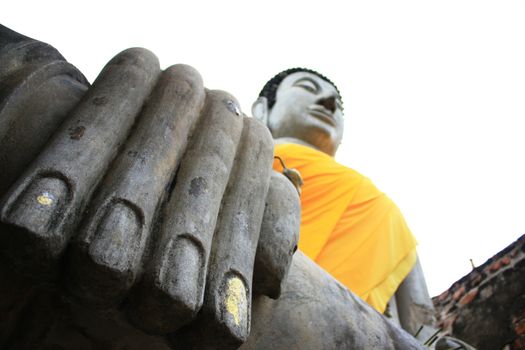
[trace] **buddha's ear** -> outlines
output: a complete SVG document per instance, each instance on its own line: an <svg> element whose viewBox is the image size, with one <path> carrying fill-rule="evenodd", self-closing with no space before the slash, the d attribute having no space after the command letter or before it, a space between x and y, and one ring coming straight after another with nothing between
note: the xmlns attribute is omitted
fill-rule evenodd
<svg viewBox="0 0 525 350"><path fill-rule="evenodd" d="M268 102L266 97L260 96L252 105L252 113L253 117L254 117L262 122L266 125L268 125Z"/></svg>

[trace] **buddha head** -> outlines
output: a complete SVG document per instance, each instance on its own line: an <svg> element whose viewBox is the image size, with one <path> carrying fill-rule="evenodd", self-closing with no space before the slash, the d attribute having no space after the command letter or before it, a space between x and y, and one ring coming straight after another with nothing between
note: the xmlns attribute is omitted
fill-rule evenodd
<svg viewBox="0 0 525 350"><path fill-rule="evenodd" d="M270 130L276 142L286 142L299 143L312 147L332 156L334 155L342 139L344 127L343 122L343 111L341 97L337 87L329 79L314 71L303 68L292 68L278 74L267 82L252 107L253 116L264 122Z"/></svg>

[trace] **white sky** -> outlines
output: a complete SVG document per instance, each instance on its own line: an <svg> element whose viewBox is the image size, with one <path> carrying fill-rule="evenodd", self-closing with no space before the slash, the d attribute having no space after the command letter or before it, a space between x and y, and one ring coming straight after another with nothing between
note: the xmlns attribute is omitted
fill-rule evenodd
<svg viewBox="0 0 525 350"><path fill-rule="evenodd" d="M439 294L470 270L470 257L478 265L525 233L525 166L523 160L525 145L523 123L525 116L525 1L331 1L190 1L108 1L8 1L2 4L0 23L24 34L52 44L92 82L105 63L121 50L133 46L143 46L157 54L163 67L177 63L188 63L199 70L207 87L227 90L238 98L245 112L250 113L250 106L264 83L277 72L293 66L306 66L322 72L338 85L345 103L346 133L337 159L369 177L398 204L420 243L419 250L431 295Z"/></svg>

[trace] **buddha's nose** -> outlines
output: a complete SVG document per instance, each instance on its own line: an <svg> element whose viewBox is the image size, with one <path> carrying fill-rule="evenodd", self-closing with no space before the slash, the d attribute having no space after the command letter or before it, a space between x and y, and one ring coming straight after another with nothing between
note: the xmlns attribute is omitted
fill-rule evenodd
<svg viewBox="0 0 525 350"><path fill-rule="evenodd" d="M336 100L335 96L331 96L327 97L324 97L318 100L317 103L333 113L336 109Z"/></svg>

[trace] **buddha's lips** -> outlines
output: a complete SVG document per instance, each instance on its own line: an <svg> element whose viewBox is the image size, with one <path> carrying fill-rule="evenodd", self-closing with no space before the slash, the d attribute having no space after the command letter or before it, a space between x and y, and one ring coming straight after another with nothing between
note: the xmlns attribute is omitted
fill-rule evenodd
<svg viewBox="0 0 525 350"><path fill-rule="evenodd" d="M335 120L332 113L325 108L321 106L317 105L313 105L308 108L308 110L309 114L322 121L331 125L335 127L336 125Z"/></svg>

